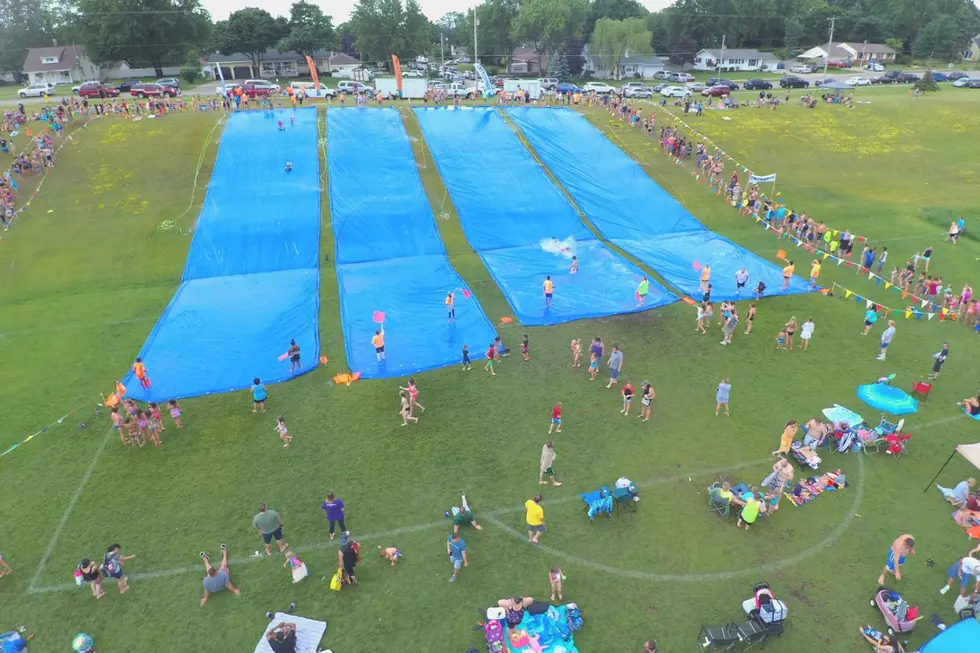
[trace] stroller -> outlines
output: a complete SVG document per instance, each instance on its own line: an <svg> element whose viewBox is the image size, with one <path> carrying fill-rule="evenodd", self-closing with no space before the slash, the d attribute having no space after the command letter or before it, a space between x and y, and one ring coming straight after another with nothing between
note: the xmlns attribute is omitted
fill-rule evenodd
<svg viewBox="0 0 980 653"><path fill-rule="evenodd" d="M912 631L916 623L920 618L918 606L911 606L896 592L886 587L880 587L870 601L870 605L879 609L886 621L888 634L902 633Z"/></svg>
<svg viewBox="0 0 980 653"><path fill-rule="evenodd" d="M726 626L714 628L703 625L698 638L700 650L706 652L738 651L743 652L763 644L770 636L782 634L784 621L787 614L786 606L775 598L768 584L762 581L754 586L754 595L742 602L742 608L747 620L741 623L730 623Z"/></svg>

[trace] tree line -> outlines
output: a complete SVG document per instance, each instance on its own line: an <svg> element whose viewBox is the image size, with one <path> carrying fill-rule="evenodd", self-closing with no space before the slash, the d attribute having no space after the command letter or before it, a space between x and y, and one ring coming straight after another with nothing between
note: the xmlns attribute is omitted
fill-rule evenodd
<svg viewBox="0 0 980 653"><path fill-rule="evenodd" d="M359 0L347 21L338 25L319 6L305 0L292 3L288 16L274 16L262 9L245 7L215 22L198 0L0 0L0 72L20 72L28 49L59 43L84 44L88 57L101 66L126 61L132 66L157 69L183 64L189 77L202 53L245 53L256 67L269 47L308 55L320 50L338 50L367 61L387 61L394 52L404 59L423 54L438 56L441 45L473 51L473 15L479 23L477 39L481 62L505 67L513 50L519 45L550 56L551 72L558 76L579 75L584 62L581 55L585 44L604 68L615 70L626 55L660 54L677 63L689 62L701 47L751 48L776 51L787 58L811 46L828 43L830 22L834 18L834 42L888 43L906 58L921 57L955 62L980 30L980 12L971 0L678 0L661 11L649 12L636 0L485 0L470 12L449 12L434 22L424 15L417 0Z"/></svg>

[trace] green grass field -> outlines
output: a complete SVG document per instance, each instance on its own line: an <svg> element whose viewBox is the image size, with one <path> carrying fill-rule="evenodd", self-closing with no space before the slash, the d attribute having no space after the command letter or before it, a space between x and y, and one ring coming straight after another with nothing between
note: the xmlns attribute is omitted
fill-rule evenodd
<svg viewBox="0 0 980 653"><path fill-rule="evenodd" d="M976 338L964 325L902 319L886 365L875 361L877 335L861 338L862 305L817 294L761 301L753 333L720 348L718 333L695 335L693 309L681 303L643 314L547 327L497 326L507 343L530 334L532 361L507 358L494 376L451 368L416 376L427 411L416 426L399 427L396 379L335 386L329 380L345 366L332 257L321 269L321 347L330 364L270 391L269 413L254 415L246 392L186 400L181 432L168 425L162 449L125 450L93 408L130 363L177 286L221 131L216 114L189 113L141 123L98 121L77 134L21 222L0 240L1 451L75 408L69 417L3 458L0 552L16 571L0 580L0 630L23 622L39 634L30 651L66 651L75 632L90 632L101 651L251 650L266 624L262 614L297 601L299 614L329 621L325 644L336 653L398 649L460 652L481 642L472 628L480 608L518 592L548 599L547 570L558 563L567 575L565 598L581 606L586 625L575 639L582 653L636 651L646 637L656 637L665 651L692 651L700 625L735 621L754 581L768 580L791 609L786 633L765 650L864 651L857 627L884 622L868 605L889 544L901 532L915 533L919 546L900 584L910 601L952 620L951 598L938 595L946 567L970 545L934 491L921 492L957 443L977 441L977 427L952 404L977 389L969 352ZM969 212L979 201L972 144L980 133L977 95L955 88L912 101L904 89L877 90L851 112L838 107L749 109L702 116L697 128L758 174L779 173L778 187L790 206L885 244L895 265L932 242L932 269L959 286L974 276L980 244L966 237L956 248L942 242L947 217ZM906 424L914 436L906 458L831 456L824 466L845 468L852 487L799 508L788 505L747 533L706 513L705 486L720 478L759 483L787 419L805 421L836 401L876 419L853 398L856 385L893 371L904 388L925 375L942 340L950 341L952 355L931 397ZM582 110L708 227L767 257L788 247L717 199L635 130L622 127L600 109ZM468 243L411 112L402 113L449 257L493 321L511 311ZM625 378L651 380L658 394L651 423L620 415L619 393L569 367L568 341L598 336L625 350ZM349 527L364 546L358 587L336 594L326 587L337 562L319 505L331 487L347 502ZM132 591L121 597L112 585L99 603L71 581L79 558L99 556L112 541L131 554ZM250 558L261 543L249 524L259 501L280 510L287 535L313 573L294 587L280 559ZM637 513L589 524L577 495L622 475L635 479L642 491ZM471 565L449 586L443 511L453 504L463 487L485 529L466 533ZM227 541L240 596L218 595L202 608L199 550L213 555ZM565 429L554 439L562 488L538 487L536 470L552 404L560 398L565 405ZM774 352L775 332L792 314L818 325L810 351ZM891 306L904 306L900 296L846 269L826 265L822 276ZM541 489L549 528L538 549L524 541L522 503ZM722 375L732 378L732 418L714 417L714 389ZM282 450L273 431L276 414L288 417L293 449ZM394 569L377 559L377 546L400 546L407 557ZM973 471L956 457L940 480L951 485ZM324 187L321 249L334 252ZM926 621L909 638L917 645L933 632Z"/></svg>

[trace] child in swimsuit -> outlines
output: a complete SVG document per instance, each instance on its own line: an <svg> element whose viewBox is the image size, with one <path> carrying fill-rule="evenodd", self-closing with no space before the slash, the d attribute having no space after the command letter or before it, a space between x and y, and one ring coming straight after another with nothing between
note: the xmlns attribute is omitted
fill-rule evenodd
<svg viewBox="0 0 980 653"><path fill-rule="evenodd" d="M529 339L527 334L524 334L522 342L521 353L524 361L529 361Z"/></svg>
<svg viewBox="0 0 980 653"><path fill-rule="evenodd" d="M786 343L787 334L785 330L781 330L777 336L776 345L776 350L787 350Z"/></svg>
<svg viewBox="0 0 980 653"><path fill-rule="evenodd" d="M169 411L172 418L176 424L177 428L182 428L182 422L181 418L182 412L176 400L172 399L168 402Z"/></svg>
<svg viewBox="0 0 980 653"><path fill-rule="evenodd" d="M401 558L403 555L400 550L396 547L388 547L383 549L380 553L380 557L387 560L391 560L391 566L395 566L397 560Z"/></svg>
<svg viewBox="0 0 980 653"><path fill-rule="evenodd" d="M124 421L129 439L132 443L137 444L142 447L145 443L141 441L137 422L132 417L127 417Z"/></svg>
<svg viewBox="0 0 980 653"><path fill-rule="evenodd" d="M572 339L570 346L573 357L573 367L580 367L581 365L580 357L581 351L581 345L579 339Z"/></svg>
<svg viewBox="0 0 980 653"><path fill-rule="evenodd" d="M282 441L284 442L283 447L287 449L290 445L292 438L288 433L284 417L280 416L277 419L276 429Z"/></svg>
<svg viewBox="0 0 980 653"><path fill-rule="evenodd" d="M591 380L595 380L598 374L599 362L597 357L593 352L590 356L590 362L589 369Z"/></svg>
<svg viewBox="0 0 980 653"><path fill-rule="evenodd" d="M140 439L145 441L148 435L149 421L148 415L142 410L138 410L136 417L137 426L140 434Z"/></svg>

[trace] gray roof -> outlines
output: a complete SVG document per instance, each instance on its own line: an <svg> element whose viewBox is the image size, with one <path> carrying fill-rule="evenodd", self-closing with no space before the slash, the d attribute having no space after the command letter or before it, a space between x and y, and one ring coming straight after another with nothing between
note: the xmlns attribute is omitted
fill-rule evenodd
<svg viewBox="0 0 980 653"><path fill-rule="evenodd" d="M863 52L868 53L881 53L892 54L896 52L893 48L885 44L866 43L850 43L850 42L845 44L847 45L859 53Z"/></svg>
<svg viewBox="0 0 980 653"><path fill-rule="evenodd" d="M213 53L208 56L207 61L209 64L222 63L251 63L251 59L247 54L241 53L234 53L227 55L219 53ZM298 53L293 51L281 52L275 49L267 49L262 58L263 61L297 61L303 59L303 56ZM331 52L321 50L314 53L314 59L327 59L331 57ZM341 56L346 57L348 56L339 53L333 57Z"/></svg>
<svg viewBox="0 0 980 653"><path fill-rule="evenodd" d="M759 59L774 60L778 58L771 53L758 51L753 49L724 49L725 59L739 58L737 59ZM704 49L703 51L717 59L721 58L721 48L716 49Z"/></svg>
<svg viewBox="0 0 980 653"><path fill-rule="evenodd" d="M26 56L23 68L24 73L59 71L68 71L73 69L77 61L83 57L83 46L77 45L69 46L55 46L39 48L31 48ZM43 64L42 59L47 57L57 57L59 62L52 64Z"/></svg>
<svg viewBox="0 0 980 653"><path fill-rule="evenodd" d="M660 57L652 55L637 55L624 57L621 61L621 65L641 65L662 66L663 62Z"/></svg>
<svg viewBox="0 0 980 653"><path fill-rule="evenodd" d="M329 57L329 65L352 65L350 64L358 65L361 63L359 60L344 53L335 53Z"/></svg>

